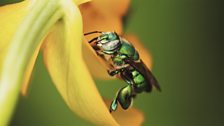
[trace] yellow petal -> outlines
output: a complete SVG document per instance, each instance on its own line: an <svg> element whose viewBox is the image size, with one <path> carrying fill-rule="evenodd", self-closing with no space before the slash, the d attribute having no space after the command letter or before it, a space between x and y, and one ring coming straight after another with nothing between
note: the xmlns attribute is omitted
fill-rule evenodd
<svg viewBox="0 0 224 126"><path fill-rule="evenodd" d="M7 125L14 109L22 83L23 83L24 75L26 74L27 66L29 66L29 61L31 61L33 55L41 43L41 39L46 35L53 24L63 16L60 10L59 1L45 0L47 1L33 1L33 7L29 6L29 11L17 29L14 29L15 34L10 30L12 34L12 40L8 39L6 44L10 44L7 49L7 53L5 53L4 60L1 60L1 64L0 87L0 108L2 109L0 112L0 119L1 117L0 125Z"/></svg>
<svg viewBox="0 0 224 126"><path fill-rule="evenodd" d="M83 59L81 50L82 44L82 23L80 14L77 8L70 9L65 10L68 15L64 15L66 20L60 21L57 25L52 31L48 37L46 43L45 48L43 48L44 54L44 61L54 83L62 96L70 108L77 114L81 117L97 125L114 126L118 126L117 122L113 118L109 112L96 87L89 73L85 63ZM67 8L71 5L66 5ZM65 25L65 27L62 26Z"/></svg>
<svg viewBox="0 0 224 126"><path fill-rule="evenodd" d="M136 36L132 35L124 35L124 39L125 37L129 42L133 44L136 49L139 53L140 57L146 65L147 67L151 69L152 67L152 58L149 52L140 41Z"/></svg>
<svg viewBox="0 0 224 126"><path fill-rule="evenodd" d="M27 1L24 1L16 4L12 4L0 7L0 42L0 72L2 68L2 62L4 59L6 51L8 48L9 43L15 31L21 22L24 16L28 11L27 7L28 3ZM1 75L1 71L0 73Z"/></svg>
<svg viewBox="0 0 224 126"><path fill-rule="evenodd" d="M112 112L112 115L118 123L122 126L139 126L143 123L144 119L144 117L143 113L138 110L137 109L133 107L126 110L123 110L119 105L117 109L115 112ZM107 103L108 109L111 103L111 100L105 100L106 105Z"/></svg>
<svg viewBox="0 0 224 126"><path fill-rule="evenodd" d="M9 43L15 31L18 27L22 20L25 14L27 14L28 10L28 1L24 1L16 4L12 4L1 7L0 8L0 18L1 16L0 25L0 39L0 72L1 70L1 65L3 59L4 61L5 54L7 51ZM29 80L34 64L35 60L39 50L39 47L33 56L33 57L27 69L24 80L22 90L22 94L25 95L28 85Z"/></svg>

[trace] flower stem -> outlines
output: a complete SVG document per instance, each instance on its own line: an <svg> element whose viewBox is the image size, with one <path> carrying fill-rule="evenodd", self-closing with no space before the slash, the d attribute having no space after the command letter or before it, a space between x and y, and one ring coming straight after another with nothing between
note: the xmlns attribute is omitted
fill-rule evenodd
<svg viewBox="0 0 224 126"><path fill-rule="evenodd" d="M8 124L16 103L21 86L22 82L24 78L24 74L31 58L36 49L38 48L41 43L43 39L47 34L51 27L63 16L63 12L60 7L60 0L34 0L32 4L31 8L29 12L25 17L22 23L15 33L15 34L11 42L5 59L3 62L3 67L2 72L0 78L0 119L0 126L4 126Z"/></svg>

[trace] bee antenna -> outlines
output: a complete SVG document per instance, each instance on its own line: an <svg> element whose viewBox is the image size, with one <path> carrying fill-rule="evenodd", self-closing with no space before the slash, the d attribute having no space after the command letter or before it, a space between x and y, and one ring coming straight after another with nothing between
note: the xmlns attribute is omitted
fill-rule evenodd
<svg viewBox="0 0 224 126"><path fill-rule="evenodd" d="M84 33L84 36L96 33L102 33L102 31L91 31L93 32Z"/></svg>
<svg viewBox="0 0 224 126"><path fill-rule="evenodd" d="M95 42L97 43L103 40L104 39L101 39L97 41Z"/></svg>
<svg viewBox="0 0 224 126"><path fill-rule="evenodd" d="M96 37L92 39L88 42L91 43L99 38L97 37Z"/></svg>
<svg viewBox="0 0 224 126"><path fill-rule="evenodd" d="M97 43L103 40L104 39L101 39L97 41L95 41L99 38L97 37L94 38L88 42L91 43L92 43L94 40L96 44Z"/></svg>

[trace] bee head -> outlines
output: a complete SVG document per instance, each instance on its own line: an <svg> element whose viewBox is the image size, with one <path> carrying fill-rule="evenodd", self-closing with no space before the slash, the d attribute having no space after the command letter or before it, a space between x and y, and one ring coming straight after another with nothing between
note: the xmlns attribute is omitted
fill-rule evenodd
<svg viewBox="0 0 224 126"><path fill-rule="evenodd" d="M116 32L103 32L99 37L97 41L98 41L97 46L101 48L103 49L101 50L108 51L114 51L112 50L116 51L116 49L120 47L121 43L120 38Z"/></svg>

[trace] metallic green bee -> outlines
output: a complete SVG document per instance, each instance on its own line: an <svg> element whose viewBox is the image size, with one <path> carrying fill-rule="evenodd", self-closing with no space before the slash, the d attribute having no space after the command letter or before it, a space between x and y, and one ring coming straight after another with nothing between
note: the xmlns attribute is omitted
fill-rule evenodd
<svg viewBox="0 0 224 126"><path fill-rule="evenodd" d="M116 76L124 80L128 85L127 85L119 90L115 98L112 102L110 108L110 112L114 111L117 109L118 103L118 101L123 109L128 109L132 103L134 97L139 93L145 92L149 92L151 91L153 86L155 86L159 91L161 90L159 85L156 79L140 58L138 53L134 46L128 42L128 41L121 37L115 32L105 32L95 31L84 34L85 35L87 35L96 33L100 33L100 36L98 36L89 41L89 42L98 55L113 67L107 71L110 76Z"/></svg>

